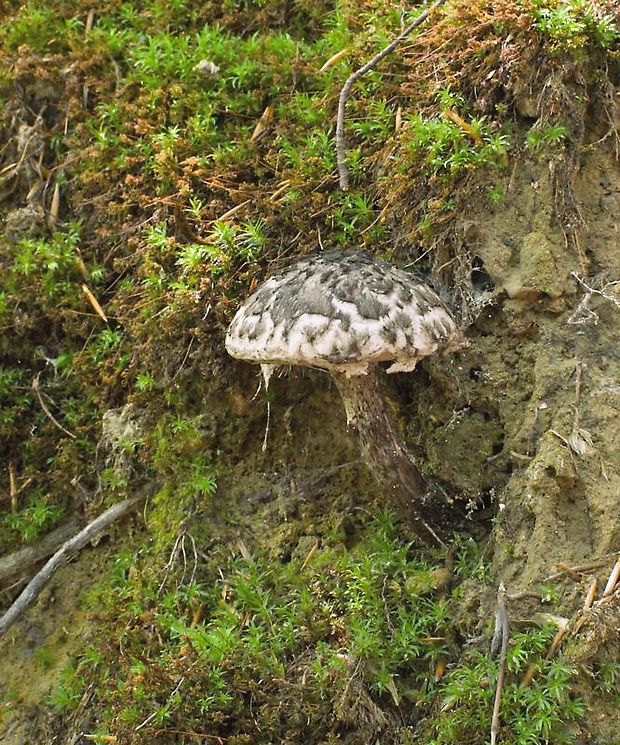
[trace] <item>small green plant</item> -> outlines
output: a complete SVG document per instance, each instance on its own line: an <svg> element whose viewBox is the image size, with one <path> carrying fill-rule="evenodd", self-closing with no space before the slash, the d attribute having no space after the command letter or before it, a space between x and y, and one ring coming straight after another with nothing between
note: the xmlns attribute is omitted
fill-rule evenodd
<svg viewBox="0 0 620 745"><path fill-rule="evenodd" d="M577 671L561 658L546 659L545 654L556 630L551 628L516 633L511 636L506 663L507 679L502 696L502 720L501 741L518 745L527 745L535 743L574 743L576 738L565 725L585 715L585 704L571 693L571 682ZM427 745L451 745L457 742L478 741L482 733L490 731L498 662L490 662L486 654L476 653L449 672L439 688L442 714L433 720L431 727L425 731ZM536 674L533 681L524 687L520 682L528 665L536 665Z"/></svg>
<svg viewBox="0 0 620 745"><path fill-rule="evenodd" d="M43 645L37 649L35 656L37 664L44 669L48 669L52 667L55 657L53 649L46 645Z"/></svg>
<svg viewBox="0 0 620 745"><path fill-rule="evenodd" d="M156 426L145 436L141 458L148 458L150 469L160 477L164 485L153 501L155 508L150 517L149 524L158 542L165 543L176 535L177 527L187 516L187 511L206 501L215 493L217 482L217 468L211 461L209 446L205 439L201 416L190 417L171 414L161 417Z"/></svg>
<svg viewBox="0 0 620 745"><path fill-rule="evenodd" d="M455 572L461 581L471 578L476 579L479 583L484 584L488 583L489 563L479 545L471 538L466 539L457 539L455 546Z"/></svg>
<svg viewBox="0 0 620 745"><path fill-rule="evenodd" d="M422 159L431 174L441 175L453 178L463 175L466 171L482 165L505 166L506 160L506 151L509 141L508 136L500 131L495 131L484 117L469 120L465 129L445 114L429 117L419 114L409 118L404 141L410 157Z"/></svg>
<svg viewBox="0 0 620 745"><path fill-rule="evenodd" d="M343 245L350 245L351 241L359 241L361 235L371 243L380 240L384 237L385 229L384 225L380 223L377 211L368 196L358 192L351 194L345 193L334 207L332 220L333 228L330 237L333 242Z"/></svg>
<svg viewBox="0 0 620 745"><path fill-rule="evenodd" d="M547 37L556 52L575 51L583 48L589 44L602 48L609 48L619 37L619 30L614 16L600 7L598 3L593 3L586 0L556 0L552 2L545 0L535 0L533 11L536 28Z"/></svg>
<svg viewBox="0 0 620 745"><path fill-rule="evenodd" d="M562 592L562 588L560 585L548 583L548 584L541 585L540 590L541 594L541 598L543 602L550 603L556 603L560 599Z"/></svg>
<svg viewBox="0 0 620 745"><path fill-rule="evenodd" d="M45 47L51 52L69 52L66 36L66 30L61 22L59 25L56 11L49 6L40 7L38 3L25 3L20 10L19 18L11 23L3 26L0 36L3 45L8 49L16 49L21 45L26 44L35 47Z"/></svg>
<svg viewBox="0 0 620 745"><path fill-rule="evenodd" d="M10 428L19 423L19 417L22 416L25 410L29 405L30 400L28 380L23 370L14 368L0 367L0 426L4 432L8 434Z"/></svg>
<svg viewBox="0 0 620 745"><path fill-rule="evenodd" d="M502 187L494 185L488 189L487 194L489 200L493 205L497 205L501 204L504 198L504 191Z"/></svg>
<svg viewBox="0 0 620 745"><path fill-rule="evenodd" d="M462 110L465 106L465 99L459 92L455 91L451 85L448 86L439 90L435 95L435 99L439 108L441 111L452 110Z"/></svg>
<svg viewBox="0 0 620 745"><path fill-rule="evenodd" d="M82 697L85 683L85 680L80 673L80 666L77 662L72 662L61 671L57 685L50 695L48 699L49 704L57 711L70 711L75 709L78 705Z"/></svg>
<svg viewBox="0 0 620 745"><path fill-rule="evenodd" d="M292 139L288 135L278 138L278 145L283 157L283 163L286 167L300 174L309 179L318 178L333 172L336 166L336 160L331 133L323 129L316 128L298 139Z"/></svg>
<svg viewBox="0 0 620 745"><path fill-rule="evenodd" d="M17 244L12 263L9 267L9 280L7 284L10 289L17 288L27 283L37 288L37 300L42 305L49 301L56 301L61 297L67 298L74 294L73 283L78 275L79 268L77 248L80 240L80 231L78 225L71 225L66 230L57 232L48 238L29 238L20 240Z"/></svg>
<svg viewBox="0 0 620 745"><path fill-rule="evenodd" d="M99 478L101 486L105 493L109 495L117 494L120 496L124 496L127 494L128 480L127 474L123 473L118 469L112 467L102 468L99 474Z"/></svg>
<svg viewBox="0 0 620 745"><path fill-rule="evenodd" d="M532 151L537 151L547 147L551 147L562 144L566 138L568 133L567 126L557 123L542 127L532 127L529 131L526 137L526 147Z"/></svg>
<svg viewBox="0 0 620 745"><path fill-rule="evenodd" d="M156 385L156 381L154 377L149 373L141 373L136 376L136 380L135 385L137 390L141 392L146 393L152 391Z"/></svg>
<svg viewBox="0 0 620 745"><path fill-rule="evenodd" d="M603 693L612 697L614 701L620 704L620 662L600 662L595 670L596 688Z"/></svg>
<svg viewBox="0 0 620 745"><path fill-rule="evenodd" d="M188 205L185 209L186 213L194 220L197 222L201 221L206 210L208 206L199 198L195 197L191 197L189 200Z"/></svg>
<svg viewBox="0 0 620 745"><path fill-rule="evenodd" d="M101 362L117 351L122 343L123 337L122 331L110 328L104 328L98 333L89 347L90 354L95 362Z"/></svg>
<svg viewBox="0 0 620 745"><path fill-rule="evenodd" d="M60 506L50 502L41 494L36 492L29 498L26 506L3 514L0 520L0 526L4 532L8 530L19 540L25 542L31 541L39 537L52 527L57 524L64 513L64 509Z"/></svg>
<svg viewBox="0 0 620 745"><path fill-rule="evenodd" d="M191 243L180 246L180 254L176 261L176 265L180 267L182 276L187 277L191 276L201 270L208 270L210 274L215 275L222 273L226 268L228 261L226 255L216 246L208 244Z"/></svg>
<svg viewBox="0 0 620 745"><path fill-rule="evenodd" d="M351 120L350 126L352 131L360 137L371 141L375 146L380 143L384 143L394 133L395 119L395 110L384 99L372 99L365 104L365 109L363 115Z"/></svg>
<svg viewBox="0 0 620 745"><path fill-rule="evenodd" d="M252 262L261 254L265 247L267 242L267 237L265 233L265 224L263 219L258 219L253 221L249 220L243 223L238 230L236 238L236 251L239 256L246 261Z"/></svg>

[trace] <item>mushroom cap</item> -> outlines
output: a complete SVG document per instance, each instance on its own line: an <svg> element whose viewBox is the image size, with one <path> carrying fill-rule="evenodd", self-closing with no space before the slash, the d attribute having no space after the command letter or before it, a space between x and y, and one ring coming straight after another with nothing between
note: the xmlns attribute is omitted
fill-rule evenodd
<svg viewBox="0 0 620 745"><path fill-rule="evenodd" d="M354 250L333 250L301 259L271 276L240 307L229 327L226 338L226 349L232 357L272 366L296 365L334 370L349 376L368 373L368 366L383 362L393 362L386 372L412 371L420 359L439 351L453 351L463 346L464 340L452 315L433 291L416 277L385 262L375 259L368 251Z"/></svg>

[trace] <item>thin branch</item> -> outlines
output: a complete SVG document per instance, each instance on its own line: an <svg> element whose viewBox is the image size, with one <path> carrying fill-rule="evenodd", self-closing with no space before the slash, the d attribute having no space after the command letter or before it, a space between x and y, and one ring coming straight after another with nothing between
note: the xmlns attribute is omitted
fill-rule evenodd
<svg viewBox="0 0 620 745"><path fill-rule="evenodd" d="M50 556L79 529L78 520L71 520L52 531L35 544L29 545L16 552L0 557L0 580L23 573L26 568Z"/></svg>
<svg viewBox="0 0 620 745"><path fill-rule="evenodd" d="M497 595L497 622L496 626L501 630L501 645L499 666L491 728L491 745L496 745L498 735L500 727L500 710L501 698L504 681L506 657L509 634L509 623L505 603L505 586L500 582Z"/></svg>
<svg viewBox="0 0 620 745"><path fill-rule="evenodd" d="M579 303L567 321L568 324L577 325L581 325L592 322L596 325L598 323L599 317L597 313L588 306L593 295L597 295L608 300L613 303L616 307L620 308L620 300L609 293L607 288L614 288L620 284L620 281L614 281L605 283L602 287L598 288L592 287L586 283L587 282L574 271L570 274L581 286L585 292Z"/></svg>
<svg viewBox="0 0 620 745"><path fill-rule="evenodd" d="M367 63L350 75L341 89L338 105L336 136L336 149L340 188L344 191L348 190L349 186L348 171L346 163L346 147L344 137L345 104L350 94L353 84L361 77L395 49L410 33L427 19L431 12L443 4L446 0L436 0L432 5L421 13L404 31Z"/></svg>
<svg viewBox="0 0 620 745"><path fill-rule="evenodd" d="M164 577L157 591L157 595L161 594L167 582L168 578L178 559L179 553L181 553L183 558L183 570L182 575L177 585L177 589L183 585L187 572L188 566L188 559L185 544L186 537L191 542L193 557L193 566L191 575L188 585L193 584L198 566L198 554L194 537L183 528L176 539L168 561L164 569Z"/></svg>
<svg viewBox="0 0 620 745"><path fill-rule="evenodd" d="M0 619L0 637L32 606L41 592L49 582L57 570L69 559L71 555L79 551L100 534L113 523L125 515L139 502L145 498L143 494L126 499L112 506L90 523L82 530L64 543L33 578L4 615Z"/></svg>
<svg viewBox="0 0 620 745"><path fill-rule="evenodd" d="M620 577L620 559L616 561L616 562L608 579L608 581L601 597L607 597L611 595L614 591L619 581Z"/></svg>
<svg viewBox="0 0 620 745"><path fill-rule="evenodd" d="M604 568L610 564L610 559L620 559L620 555L616 550L592 561L580 565L574 566L569 568L571 572L578 573L582 573L589 572L596 569ZM562 568L562 570L546 577L542 581L546 583L563 577L566 573L566 569ZM556 563L554 567L561 567L563 563Z"/></svg>
<svg viewBox="0 0 620 745"><path fill-rule="evenodd" d="M76 435L69 431L61 424L58 421L53 415L45 403L40 391L39 382L40 373L33 378L32 384L32 388L36 396L43 411L56 427L75 440Z"/></svg>

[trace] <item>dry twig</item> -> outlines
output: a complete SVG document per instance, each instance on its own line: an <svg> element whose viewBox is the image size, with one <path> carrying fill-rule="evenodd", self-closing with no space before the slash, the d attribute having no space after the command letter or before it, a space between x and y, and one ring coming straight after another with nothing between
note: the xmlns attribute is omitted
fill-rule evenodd
<svg viewBox="0 0 620 745"><path fill-rule="evenodd" d="M26 568L46 558L52 554L78 530L79 526L77 520L70 520L52 531L35 544L27 546L13 553L0 557L0 580L23 574Z"/></svg>
<svg viewBox="0 0 620 745"><path fill-rule="evenodd" d="M32 388L43 411L46 415L57 428L75 440L76 435L68 430L54 417L49 408L44 401L39 386L39 381L40 373L33 378L32 384Z"/></svg>
<svg viewBox="0 0 620 745"><path fill-rule="evenodd" d="M616 307L620 308L620 300L609 293L608 288L614 288L620 284L620 281L607 282L599 288L592 287L581 277L574 271L570 274L586 292L575 309L567 321L568 324L577 325L581 325L592 322L596 325L598 323L599 317L597 313L589 307L590 299L596 295L606 299L613 303Z"/></svg>
<svg viewBox="0 0 620 745"><path fill-rule="evenodd" d="M338 105L336 136L336 149L340 188L344 191L348 190L349 186L348 171L346 161L346 147L344 137L345 104L350 94L353 84L361 77L395 49L410 33L427 19L431 12L443 4L446 0L436 0L430 7L425 10L397 37L386 47L360 68L350 75L341 89Z"/></svg>
<svg viewBox="0 0 620 745"><path fill-rule="evenodd" d="M95 311L104 322L108 324L108 319L102 307L93 293L86 283L82 284L82 289L87 299Z"/></svg>
<svg viewBox="0 0 620 745"><path fill-rule="evenodd" d="M143 499L145 495L139 495L124 500L114 505L100 515L77 534L64 543L33 578L11 606L0 619L0 636L4 634L33 604L41 592L49 582L55 573L74 553L78 552L110 526L126 514L139 502Z"/></svg>
<svg viewBox="0 0 620 745"><path fill-rule="evenodd" d="M611 572L609 577L605 588L602 595L603 598L611 595L614 591L617 585L620 578L620 559L618 559L615 564Z"/></svg>
<svg viewBox="0 0 620 745"><path fill-rule="evenodd" d="M491 730L491 745L496 745L498 735L500 727L500 710L501 698L504 681L507 648L509 636L509 624L507 612L505 604L505 586L500 582L497 595L497 606L496 631L501 634L501 645L499 665L492 719Z"/></svg>
<svg viewBox="0 0 620 745"><path fill-rule="evenodd" d="M584 603L583 610L586 610L592 607L596 597L597 583L597 579L595 576L591 583L586 596Z"/></svg>
<svg viewBox="0 0 620 745"><path fill-rule="evenodd" d="M595 560L579 565L574 566L569 568L572 573L584 573L591 572L592 570L604 568L610 564L610 559L618 559L618 552L612 552ZM554 581L563 577L566 573L566 564L562 562L554 564L557 568L562 567L561 571L555 573L544 578L542 581L547 582Z"/></svg>
<svg viewBox="0 0 620 745"><path fill-rule="evenodd" d="M168 562L164 568L164 576L156 594L160 595L163 591L169 576L178 561L179 555L182 555L182 563L183 569L181 578L178 582L177 589L183 585L188 569L188 560L186 546L186 537L191 545L193 560L193 565L190 578L188 584L193 584L198 566L198 556L195 539L189 532L182 528L174 543Z"/></svg>

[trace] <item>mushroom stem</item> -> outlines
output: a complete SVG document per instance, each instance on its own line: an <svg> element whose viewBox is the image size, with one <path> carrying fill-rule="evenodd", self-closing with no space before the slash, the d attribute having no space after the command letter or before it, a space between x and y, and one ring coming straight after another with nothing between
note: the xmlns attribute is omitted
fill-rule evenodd
<svg viewBox="0 0 620 745"><path fill-rule="evenodd" d="M427 483L408 451L400 441L388 414L379 386L377 370L371 365L367 374L347 376L342 372L330 371L343 399L349 428L356 433L365 463L399 515L416 536L426 544L433 546L443 545L455 516L444 495Z"/></svg>

